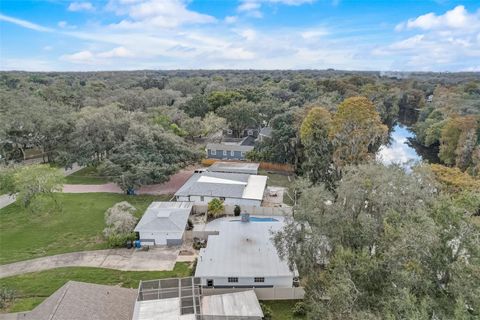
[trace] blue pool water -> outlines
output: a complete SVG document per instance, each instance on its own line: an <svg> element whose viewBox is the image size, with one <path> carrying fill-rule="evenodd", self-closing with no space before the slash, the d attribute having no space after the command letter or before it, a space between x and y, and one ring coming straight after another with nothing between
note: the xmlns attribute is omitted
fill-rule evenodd
<svg viewBox="0 0 480 320"><path fill-rule="evenodd" d="M266 217L267 218L254 217L250 216L250 222L274 222L278 221L277 219ZM232 220L231 221L239 222L242 220Z"/></svg>

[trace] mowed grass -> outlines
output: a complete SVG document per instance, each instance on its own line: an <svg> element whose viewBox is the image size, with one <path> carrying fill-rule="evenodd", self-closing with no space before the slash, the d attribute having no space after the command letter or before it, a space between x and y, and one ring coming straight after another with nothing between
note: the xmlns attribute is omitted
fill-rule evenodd
<svg viewBox="0 0 480 320"><path fill-rule="evenodd" d="M273 314L272 316L272 320L294 320L307 319L303 316L294 316L292 311L296 303L301 300L272 300L270 301L262 301L262 303L268 306L272 309Z"/></svg>
<svg viewBox="0 0 480 320"><path fill-rule="evenodd" d="M287 188L288 193L292 185L295 180L295 176L293 175L282 174L282 173L264 170L259 170L259 175L265 175L268 177L267 182L267 186L272 186L283 187ZM284 194L283 202L289 205L293 205L293 201L292 200L287 194Z"/></svg>
<svg viewBox="0 0 480 320"><path fill-rule="evenodd" d="M16 298L13 303L4 309L0 309L3 312L12 312L29 311L35 307L70 280L92 283L110 285L116 285L128 288L137 288L140 280L150 280L163 278L180 277L186 277L191 275L192 271L190 264L185 262L178 262L172 271L154 271L148 272L128 271L122 271L100 268L78 267L72 267L60 268L39 272L30 273L22 275L0 279L0 288L4 287L15 290Z"/></svg>
<svg viewBox="0 0 480 320"><path fill-rule="evenodd" d="M70 175L65 177L65 183L68 184L105 184L111 182L107 178L100 175L95 167L85 167L78 171L73 173Z"/></svg>
<svg viewBox="0 0 480 320"><path fill-rule="evenodd" d="M15 203L0 210L0 264L4 264L24 260L63 253L106 248L107 246L101 232L105 229L104 212L118 202L127 201L137 208L136 216L140 217L152 201L158 201L167 200L171 196L130 196L118 194L96 193L86 194L55 194L61 210L56 209L52 200L41 209L26 209Z"/></svg>

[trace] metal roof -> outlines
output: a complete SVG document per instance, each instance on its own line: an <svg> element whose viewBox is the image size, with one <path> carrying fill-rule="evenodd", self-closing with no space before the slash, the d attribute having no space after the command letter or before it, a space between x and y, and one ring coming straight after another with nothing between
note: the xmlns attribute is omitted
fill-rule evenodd
<svg viewBox="0 0 480 320"><path fill-rule="evenodd" d="M191 202L152 202L135 228L135 232L167 232L184 231L189 216L193 205Z"/></svg>
<svg viewBox="0 0 480 320"><path fill-rule="evenodd" d="M175 196L207 196L214 197L237 198L261 200L266 186L267 176L262 176L234 173L212 172L207 171L200 173L195 173L175 194Z"/></svg>
<svg viewBox="0 0 480 320"><path fill-rule="evenodd" d="M21 319L30 320L81 320L104 319L131 320L133 314L137 290L118 287L86 283L73 281L69 281L24 317Z"/></svg>
<svg viewBox="0 0 480 320"><path fill-rule="evenodd" d="M240 173L247 174L258 174L259 163L237 162L222 162L218 161L220 162L216 162L206 169L208 170L206 171L215 172Z"/></svg>
<svg viewBox="0 0 480 320"><path fill-rule="evenodd" d="M205 229L207 231L219 231L219 235L210 235L208 238L207 247L200 250L195 275L197 277L227 277L231 276L240 277L260 277L291 276L294 274L289 268L287 262L280 259L271 239L273 235L272 232L279 231L284 225L284 218L279 216L272 216L272 218L278 221L246 222L240 222L239 217L228 217L215 220L208 224Z"/></svg>
<svg viewBox="0 0 480 320"><path fill-rule="evenodd" d="M201 302L202 308L202 315L209 316L254 317L263 318L263 313L254 290L249 290L247 291L207 296L203 297Z"/></svg>

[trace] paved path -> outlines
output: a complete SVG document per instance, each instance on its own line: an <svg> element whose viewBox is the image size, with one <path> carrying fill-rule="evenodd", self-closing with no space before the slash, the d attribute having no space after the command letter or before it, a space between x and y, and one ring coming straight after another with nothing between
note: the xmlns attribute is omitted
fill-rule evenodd
<svg viewBox="0 0 480 320"><path fill-rule="evenodd" d="M0 278L12 276L27 273L40 271L62 267L96 267L128 271L156 271L173 270L179 251L179 247L158 247L152 248L148 251L143 251L132 249L114 249L76 252L50 256L3 265L0 265Z"/></svg>
<svg viewBox="0 0 480 320"><path fill-rule="evenodd" d="M143 186L135 192L138 194L163 195L164 194L173 194L193 175L193 170L182 170L171 177L170 180L162 184L158 184ZM108 184L95 185L73 184L65 184L63 190L64 193L90 193L95 192L118 193L124 193L119 186L114 183L106 183Z"/></svg>

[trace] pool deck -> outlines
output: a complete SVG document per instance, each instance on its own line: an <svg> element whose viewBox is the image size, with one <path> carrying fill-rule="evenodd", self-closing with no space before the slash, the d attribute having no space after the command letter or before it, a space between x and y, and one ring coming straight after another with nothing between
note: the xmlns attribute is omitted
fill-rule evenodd
<svg viewBox="0 0 480 320"><path fill-rule="evenodd" d="M240 222L240 217L238 216L227 216L229 217L224 217L217 219L214 220L207 223L204 228L204 231L218 231L222 228L220 226L224 221L239 222ZM273 220L256 221L252 220L248 223L264 222L277 223L275 222L282 223L284 222L284 217L282 216L252 216L249 218L271 219Z"/></svg>

